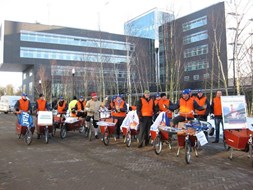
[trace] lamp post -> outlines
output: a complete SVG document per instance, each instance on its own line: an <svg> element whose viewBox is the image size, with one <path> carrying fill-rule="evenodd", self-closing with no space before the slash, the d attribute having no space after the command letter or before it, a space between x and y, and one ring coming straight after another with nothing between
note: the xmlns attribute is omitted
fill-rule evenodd
<svg viewBox="0 0 253 190"><path fill-rule="evenodd" d="M74 83L75 69L74 67L72 70L72 98L74 96L75 92Z"/></svg>
<svg viewBox="0 0 253 190"><path fill-rule="evenodd" d="M42 89L41 85L42 81L40 79L39 82L39 94L42 93Z"/></svg>

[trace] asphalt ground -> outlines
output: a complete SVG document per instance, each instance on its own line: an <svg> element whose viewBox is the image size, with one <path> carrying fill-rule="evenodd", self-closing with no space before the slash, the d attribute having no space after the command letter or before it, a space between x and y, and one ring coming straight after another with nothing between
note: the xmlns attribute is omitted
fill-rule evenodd
<svg viewBox="0 0 253 190"><path fill-rule="evenodd" d="M222 189L226 190L231 189L249 190L253 189L253 170L250 160L245 152L236 150L233 154L233 160L228 159L229 152L225 151L222 143L214 144L210 143L202 147L199 151L199 156L196 158L192 152L191 164L186 164L184 158L184 150L182 149L178 158L176 154L177 141L173 141L172 150L169 150L168 146L164 145L160 155L155 155L152 145L142 148L137 148L137 144L135 140L128 149L121 139L117 141L111 140L109 146L105 146L100 139L94 139L90 141L77 131L68 132L66 139L59 138L59 129L56 133L56 136L51 138L48 144L44 143L43 139L36 139L36 135L33 136L33 141L31 145L26 145L23 140L16 137L15 126L16 117L12 114L0 114L0 190L47 189L62 190L77 189L98 190L125 189L190 189L194 190L199 189L211 190L216 189Z"/></svg>

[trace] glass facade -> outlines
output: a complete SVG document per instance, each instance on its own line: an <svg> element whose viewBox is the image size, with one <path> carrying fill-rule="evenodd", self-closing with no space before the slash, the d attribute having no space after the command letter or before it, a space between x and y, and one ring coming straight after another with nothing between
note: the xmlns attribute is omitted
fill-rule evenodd
<svg viewBox="0 0 253 190"><path fill-rule="evenodd" d="M122 42L109 40L92 38L84 37L73 36L56 34L37 32L27 31L21 30L20 33L20 40L23 41L54 44L65 45L77 46L88 47L100 48L118 50L125 50L123 51L129 50L133 48L131 44L129 43Z"/></svg>
<svg viewBox="0 0 253 190"><path fill-rule="evenodd" d="M197 28L202 26L207 25L207 16L204 16L196 19L182 24L182 28L184 32L192 29Z"/></svg>
<svg viewBox="0 0 253 190"><path fill-rule="evenodd" d="M104 54L87 52L69 51L51 49L33 48L25 47L21 47L20 50L20 57L23 58L44 59L64 60L69 61L75 61L96 62L103 62L119 64L122 63L126 63L128 57L124 56L109 54Z"/></svg>
<svg viewBox="0 0 253 190"><path fill-rule="evenodd" d="M200 60L189 62L184 65L184 71L192 71L205 69L209 68L209 63L205 58L204 60Z"/></svg>
<svg viewBox="0 0 253 190"><path fill-rule="evenodd" d="M196 42L203 40L208 39L208 34L206 30L204 31L199 32L192 34L188 35L183 38L183 43L184 45Z"/></svg>
<svg viewBox="0 0 253 190"><path fill-rule="evenodd" d="M198 46L191 48L185 49L184 52L184 58L187 58L201 55L206 54L208 54L208 46L207 44L205 45Z"/></svg>

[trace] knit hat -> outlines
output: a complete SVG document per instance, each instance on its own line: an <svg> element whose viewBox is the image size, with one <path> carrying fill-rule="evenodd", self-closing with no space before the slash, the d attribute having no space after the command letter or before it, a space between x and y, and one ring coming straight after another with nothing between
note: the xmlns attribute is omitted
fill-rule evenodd
<svg viewBox="0 0 253 190"><path fill-rule="evenodd" d="M93 98L97 97L97 95L94 91L92 94L91 92L91 97Z"/></svg>
<svg viewBox="0 0 253 190"><path fill-rule="evenodd" d="M150 91L149 90L145 90L144 93L145 94L150 94Z"/></svg>

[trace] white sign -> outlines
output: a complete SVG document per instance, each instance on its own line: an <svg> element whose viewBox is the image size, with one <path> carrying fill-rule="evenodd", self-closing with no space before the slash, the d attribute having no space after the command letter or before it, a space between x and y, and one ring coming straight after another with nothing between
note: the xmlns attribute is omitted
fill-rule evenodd
<svg viewBox="0 0 253 190"><path fill-rule="evenodd" d="M205 135L203 131L199 132L196 134L197 139L200 143L201 147L202 146L208 143L208 142Z"/></svg>
<svg viewBox="0 0 253 190"><path fill-rule="evenodd" d="M38 125L43 126L51 126L53 123L53 116L52 111L39 111L38 114Z"/></svg>
<svg viewBox="0 0 253 190"><path fill-rule="evenodd" d="M247 122L246 105L245 96L221 96L222 113L224 126L224 129L240 129L247 128Z"/></svg>

